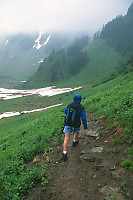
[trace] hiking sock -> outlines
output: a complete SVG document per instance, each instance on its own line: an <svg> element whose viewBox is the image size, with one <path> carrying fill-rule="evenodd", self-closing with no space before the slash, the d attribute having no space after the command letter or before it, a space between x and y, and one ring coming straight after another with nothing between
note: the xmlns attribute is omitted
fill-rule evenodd
<svg viewBox="0 0 133 200"><path fill-rule="evenodd" d="M63 151L63 154L67 154L67 151Z"/></svg>
<svg viewBox="0 0 133 200"><path fill-rule="evenodd" d="M73 147L74 147L79 143L79 139L77 137L77 140L74 140L73 138Z"/></svg>
<svg viewBox="0 0 133 200"><path fill-rule="evenodd" d="M79 142L79 141L78 137L75 141L73 138L73 142Z"/></svg>
<svg viewBox="0 0 133 200"><path fill-rule="evenodd" d="M63 151L63 160L66 161L67 159L67 151Z"/></svg>

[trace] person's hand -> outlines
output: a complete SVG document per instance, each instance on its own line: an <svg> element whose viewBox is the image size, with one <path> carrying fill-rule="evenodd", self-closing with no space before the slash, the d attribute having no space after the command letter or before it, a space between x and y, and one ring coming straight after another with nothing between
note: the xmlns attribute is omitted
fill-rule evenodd
<svg viewBox="0 0 133 200"><path fill-rule="evenodd" d="M87 133L87 129L85 129L85 133Z"/></svg>

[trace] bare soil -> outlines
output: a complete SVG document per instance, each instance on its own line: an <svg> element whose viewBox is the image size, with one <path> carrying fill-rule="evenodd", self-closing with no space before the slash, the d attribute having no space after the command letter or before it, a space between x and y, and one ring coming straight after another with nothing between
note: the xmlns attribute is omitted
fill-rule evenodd
<svg viewBox="0 0 133 200"><path fill-rule="evenodd" d="M48 180L48 184L45 186L41 186L41 181L37 184L35 186L30 193L26 196L25 200L29 199L36 200L49 200L47 199L56 200L68 199L73 200L102 200L106 199L110 200L112 199L121 200L125 199L133 200L133 173L129 170L124 169L121 164L122 160L125 156L124 151L129 144L125 143L124 138L121 144L116 144L118 145L113 144L113 140L116 136L122 130L116 127L110 130L109 130L107 125L102 126L104 121L105 123L106 117L104 116L98 119L97 119L90 113L87 114L88 127L88 131L94 131L98 133L99 131L103 131L106 133L101 136L87 136L84 132L83 125L81 128L79 140L79 144L75 147L72 147L73 135L71 135L69 143L68 152L68 160L63 162L62 157L62 145L59 145L54 139L51 143L52 150L48 153L49 161L48 163L47 161L48 169L52 176L52 179ZM38 155L41 164L46 163L46 154ZM95 147L102 147L101 152L95 152ZM64 134L62 133L61 137L64 138ZM120 186L124 183L124 188ZM118 192L119 189L124 192Z"/></svg>

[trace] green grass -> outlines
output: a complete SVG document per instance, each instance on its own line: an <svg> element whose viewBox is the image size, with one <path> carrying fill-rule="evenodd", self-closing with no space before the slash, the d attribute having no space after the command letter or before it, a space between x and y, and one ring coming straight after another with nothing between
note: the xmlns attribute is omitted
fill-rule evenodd
<svg viewBox="0 0 133 200"><path fill-rule="evenodd" d="M76 86L88 84L94 84L100 81L111 74L112 73L120 66L125 62L127 58L123 56L112 48L103 40L102 40L99 39L94 42L90 44L84 48L84 51L87 51L87 53L89 61L79 74L75 75L76 76L69 77L69 81L63 81L63 83L57 83L60 87L60 85L64 87L67 83L67 86Z"/></svg>
<svg viewBox="0 0 133 200"><path fill-rule="evenodd" d="M100 86L95 88L95 94L92 95L87 99L85 104L88 109L93 112L97 111L96 114L98 116L102 115L106 115L110 118L115 118L115 120L119 122L122 127L126 127L127 132L126 130L127 135L128 135L132 134L133 130L133 106L132 108L133 102L133 91L132 87L133 83L133 73L124 76L120 76L114 80L111 81L105 84L101 84Z"/></svg>
<svg viewBox="0 0 133 200"><path fill-rule="evenodd" d="M27 164L30 161L39 153L49 151L50 144L50 140L53 139L60 144L62 143L60 136L64 122L64 109L69 102L71 102L75 93L79 93L86 97L82 102L87 112L93 112L97 116L105 115L108 117L108 121L118 121L120 126L122 126L125 130L123 134L126 134L127 138L127 145L132 142L133 135L133 122L132 124L133 116L132 96L133 72L124 76L120 76L113 80L95 87L87 86L80 90L48 98L40 97L31 97L21 98L14 100L2 101L0 107L0 112L12 110L13 111L16 106L12 104L17 104L16 108L21 110L21 103L27 102L24 108L30 108L30 103L34 103L33 107L47 106L48 105L47 101L49 98L49 104L55 104L61 101L65 104L61 106L44 111L17 116L0 120L0 158L1 162L0 167L0 196L4 199L22 199L25 194L40 180L42 180L42 184L47 184L49 177L45 178L47 169L47 167L44 163L38 169L37 166L33 167ZM126 151L127 159L124 159L122 164L124 167L132 169L133 162L132 155L132 147Z"/></svg>
<svg viewBox="0 0 133 200"><path fill-rule="evenodd" d="M26 87L31 88L35 88L53 85L53 84L57 86L58 87L71 87L84 85L93 84L93 85L110 75L119 67L126 61L127 57L123 55L122 55L112 48L103 40L99 39L89 44L82 50L87 52L88 61L86 65L80 69L79 73L75 74L76 75L65 74L63 79L59 76L56 82L50 82L50 73L48 73L49 78L45 78L46 80L45 79L44 81L44 76L42 76L42 72L36 74L36 76L33 76L30 81L26 83ZM63 64L59 62L60 65L64 65ZM53 56L53 60L57 60L54 58ZM68 65L69 67L69 62Z"/></svg>
<svg viewBox="0 0 133 200"><path fill-rule="evenodd" d="M0 134L1 139L0 146L0 158L1 162L0 167L0 185L2 190L5 190L0 194L6 199L22 199L22 196L33 187L33 185L45 175L46 169L41 167L40 170L35 167L35 168L25 165L28 161L33 159L36 154L41 152L45 152L49 147L50 138L61 133L64 120L63 107L49 110L44 112L40 112L36 114L27 114L19 117L15 117L4 119L0 121L2 125L1 127Z"/></svg>

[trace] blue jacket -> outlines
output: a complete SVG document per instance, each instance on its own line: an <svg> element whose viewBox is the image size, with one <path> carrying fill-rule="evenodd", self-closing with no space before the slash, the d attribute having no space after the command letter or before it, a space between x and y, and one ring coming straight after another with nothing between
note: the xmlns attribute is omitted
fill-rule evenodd
<svg viewBox="0 0 133 200"><path fill-rule="evenodd" d="M66 108L64 111L65 115L66 113L66 116L69 111L69 107L73 106L72 107L79 110L79 119L78 120L75 128L80 127L81 123L81 118L84 126L84 129L87 129L87 126L86 113L84 108L83 105L80 104L80 103L82 99L81 95L76 94L74 97L73 102L74 103L70 103ZM65 124L66 125L67 125L66 121Z"/></svg>

